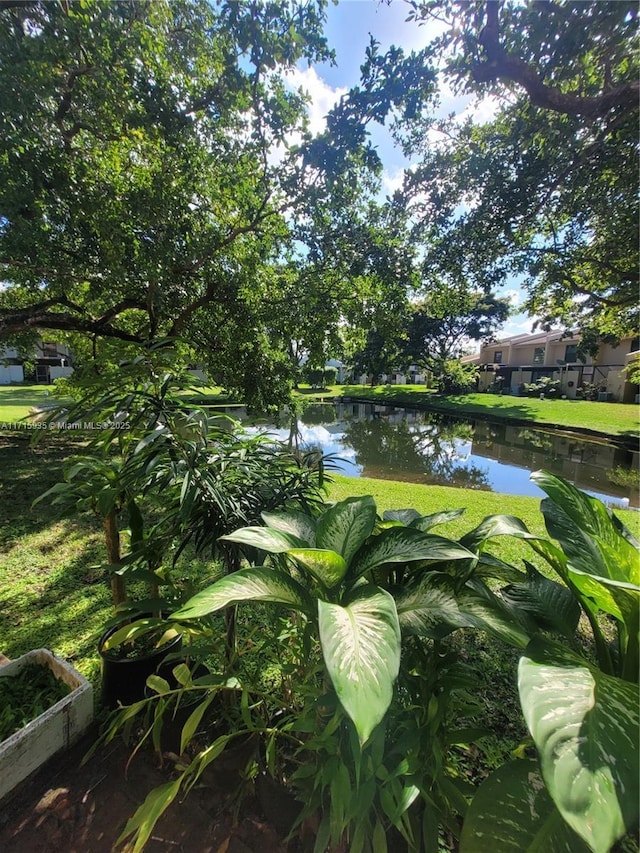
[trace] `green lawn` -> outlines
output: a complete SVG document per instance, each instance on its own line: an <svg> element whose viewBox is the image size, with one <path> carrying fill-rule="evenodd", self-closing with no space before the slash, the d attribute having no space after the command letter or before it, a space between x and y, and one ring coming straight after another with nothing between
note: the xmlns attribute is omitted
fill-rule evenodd
<svg viewBox="0 0 640 853"><path fill-rule="evenodd" d="M28 416L31 409L59 403L60 399L53 395L53 386L43 385L0 385L0 428L3 423L14 423Z"/></svg>
<svg viewBox="0 0 640 853"><path fill-rule="evenodd" d="M532 497L507 495L489 491L460 489L452 487L417 484L365 478L354 478L332 475L334 481L329 487L328 499L336 501L355 495L373 495L380 513L387 509L414 508L425 516L446 509L465 508L464 515L437 528L435 532L454 538L458 538L475 527L488 515L503 514L516 516L524 522L531 532L547 536L538 498ZM508 562L517 562L520 567L522 558L528 559L542 568L544 564L535 559L532 551L526 543L506 537L495 540L492 550ZM634 534L640 538L640 512L615 508L615 513Z"/></svg>
<svg viewBox="0 0 640 853"><path fill-rule="evenodd" d="M423 386L373 386L350 385L342 387L344 396L351 396L380 403L411 406L460 415L477 415L497 419L514 419L542 425L549 425L590 430L608 435L637 436L640 432L640 407L634 404L609 403L575 400L546 399L506 396L484 393L444 397L436 394Z"/></svg>

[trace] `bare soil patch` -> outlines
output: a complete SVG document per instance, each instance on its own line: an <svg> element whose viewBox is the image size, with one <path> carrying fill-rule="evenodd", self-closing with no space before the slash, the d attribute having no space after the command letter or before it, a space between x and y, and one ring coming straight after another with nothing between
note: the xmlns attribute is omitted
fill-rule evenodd
<svg viewBox="0 0 640 853"><path fill-rule="evenodd" d="M151 750L142 750L126 768L132 750L119 739L100 749L83 767L81 761L98 737L95 729L69 751L55 757L36 774L26 781L0 805L0 849L5 853L110 853L129 819L150 790L172 778L170 762L161 767L159 757ZM155 828L151 839L145 848L146 853L282 853L293 849L283 844L274 827L265 820L255 799L251 796L243 798L239 816L227 797L239 781L232 768L222 766L213 772L183 802L174 802Z"/></svg>

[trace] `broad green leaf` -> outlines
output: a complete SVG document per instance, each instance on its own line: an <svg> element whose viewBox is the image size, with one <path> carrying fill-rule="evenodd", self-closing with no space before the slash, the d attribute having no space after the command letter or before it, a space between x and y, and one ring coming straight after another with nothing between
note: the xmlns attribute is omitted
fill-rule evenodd
<svg viewBox="0 0 640 853"><path fill-rule="evenodd" d="M188 620L202 617L231 605L245 601L265 601L283 604L296 609L312 612L314 605L314 601L299 583L285 573L270 568L259 567L243 569L228 575L194 596L172 615L173 620Z"/></svg>
<svg viewBox="0 0 640 853"><path fill-rule="evenodd" d="M638 586L640 582L640 555L632 537L623 535L623 526L598 499L585 494L563 479L544 471L533 473L531 479L551 497L542 502L541 506L549 534L559 541L570 565L583 572Z"/></svg>
<svg viewBox="0 0 640 853"><path fill-rule="evenodd" d="M261 516L265 523L270 529L275 530L293 537L303 542L305 546L314 547L316 538L316 527L317 523L315 519L304 513L296 511L290 511L286 513L278 513L262 512Z"/></svg>
<svg viewBox="0 0 640 853"><path fill-rule="evenodd" d="M510 761L495 771L480 785L467 811L460 840L460 853L567 853L589 853L589 847L571 829L562 818L546 790L536 761L527 759Z"/></svg>
<svg viewBox="0 0 640 853"><path fill-rule="evenodd" d="M389 510L384 511L382 520L395 521L399 522L408 527L415 521L422 518L422 517L418 511L412 508L407 509Z"/></svg>
<svg viewBox="0 0 640 853"><path fill-rule="evenodd" d="M529 614L542 629L556 631L570 638L575 634L581 612L580 606L573 593L565 586L544 577L532 565L527 563L527 575L524 581L507 586L501 590L501 595L513 608L522 610Z"/></svg>
<svg viewBox="0 0 640 853"><path fill-rule="evenodd" d="M253 547L271 553L283 553L291 548L304 547L307 543L302 539L284 532L265 527L258 527L252 526L239 529L230 534L220 537L221 541L228 541Z"/></svg>
<svg viewBox="0 0 640 853"><path fill-rule="evenodd" d="M372 585L359 586L341 605L319 600L318 605L320 638L326 667L338 697L345 711L354 723L361 745L366 742L374 729L382 720L391 702L394 682L398 675L400 659L400 629L394 600L387 592Z"/></svg>
<svg viewBox="0 0 640 853"><path fill-rule="evenodd" d="M472 627L484 630L503 641L520 648L525 648L531 639L530 632L516 612L478 581L474 586L467 584L460 590L456 590L452 579L444 574L428 573L414 590L399 590L396 600L399 623L404 631L426 637L439 638L458 628Z"/></svg>
<svg viewBox="0 0 640 853"><path fill-rule="evenodd" d="M370 496L362 496L344 500L336 504L325 512L318 521L316 533L316 547L335 551L342 555L348 567L354 555L372 533L376 520L376 507L374 499Z"/></svg>
<svg viewBox="0 0 640 853"><path fill-rule="evenodd" d="M542 773L549 792L563 818L589 845L595 853L604 853L627 831L637 826L639 790L638 688L618 678L607 676L564 647L541 638L535 638L520 661L518 685L524 716L539 753Z"/></svg>
<svg viewBox="0 0 640 853"><path fill-rule="evenodd" d="M473 561L476 555L454 541L434 535L423 533L412 528L400 527L392 527L375 537L362 548L354 559L349 574L352 580L375 568L392 563L403 563L419 561L430 561L435 562L464 559Z"/></svg>
<svg viewBox="0 0 640 853"><path fill-rule="evenodd" d="M434 513L427 516L422 516L411 523L411 527L426 532L435 526L454 520L464 514L466 508L460 508L452 510L447 510Z"/></svg>
<svg viewBox="0 0 640 853"><path fill-rule="evenodd" d="M560 508L567 517L572 521L574 526L593 538L599 538L612 544L616 543L617 539L621 534L617 527L622 527L621 523L614 524L611 513L600 500L584 493L562 478L549 472L543 470L532 473L531 480L550 497L550 501L544 501L543 505L549 506L553 504Z"/></svg>
<svg viewBox="0 0 640 853"><path fill-rule="evenodd" d="M318 549L308 548L304 549L292 549L287 553L294 561L312 574L321 583L329 589L337 585L344 578L347 568L346 562L342 556L334 551Z"/></svg>
<svg viewBox="0 0 640 853"><path fill-rule="evenodd" d="M520 539L539 538L532 535L521 520L515 517L506 515L492 515L485 518L478 526L461 538L460 543L471 550L477 550L485 541L496 536L510 535Z"/></svg>

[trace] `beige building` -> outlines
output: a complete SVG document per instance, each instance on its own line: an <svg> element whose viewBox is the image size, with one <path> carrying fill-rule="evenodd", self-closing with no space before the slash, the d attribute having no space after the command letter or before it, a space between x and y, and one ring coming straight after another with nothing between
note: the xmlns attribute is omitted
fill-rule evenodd
<svg viewBox="0 0 640 853"><path fill-rule="evenodd" d="M632 402L639 389L627 381L624 369L631 361L640 358L640 338L626 337L616 347L602 342L595 358L586 355L584 362L578 359L577 348L580 341L579 335L566 336L561 330L512 336L492 343L482 345L479 353L461 358L464 363L473 363L479 366L479 390L501 388L505 393L520 394L525 383L535 382L544 377L560 380L560 393L574 399L580 394L578 390L587 384L597 386L599 400Z"/></svg>

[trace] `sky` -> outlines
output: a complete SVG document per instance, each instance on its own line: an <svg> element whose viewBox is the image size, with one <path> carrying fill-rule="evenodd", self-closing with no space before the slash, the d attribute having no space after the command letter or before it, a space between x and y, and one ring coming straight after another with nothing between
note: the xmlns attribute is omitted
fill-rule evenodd
<svg viewBox="0 0 640 853"><path fill-rule="evenodd" d="M339 0L338 4L328 6L325 32L329 45L336 52L336 65L327 63L309 68L302 67L289 77L291 85L300 86L308 92L311 100L309 105L311 130L316 133L323 129L324 117L338 99L359 82L360 70L371 35L380 43L380 52L384 52L392 45L400 46L407 52L424 47L437 33L436 24L420 25L413 21L405 21L411 8L402 0L391 0L390 4L376 0ZM372 137L384 166L382 188L383 194L390 194L401 185L403 169L409 164L383 129L377 129ZM481 103L469 96L456 96L449 90L441 90L439 111L443 116L453 112L488 119L493 113L496 104L487 99ZM499 334L500 337L531 331L532 319L521 313L510 318ZM516 307L524 299L516 281L509 281L499 295L510 297Z"/></svg>

